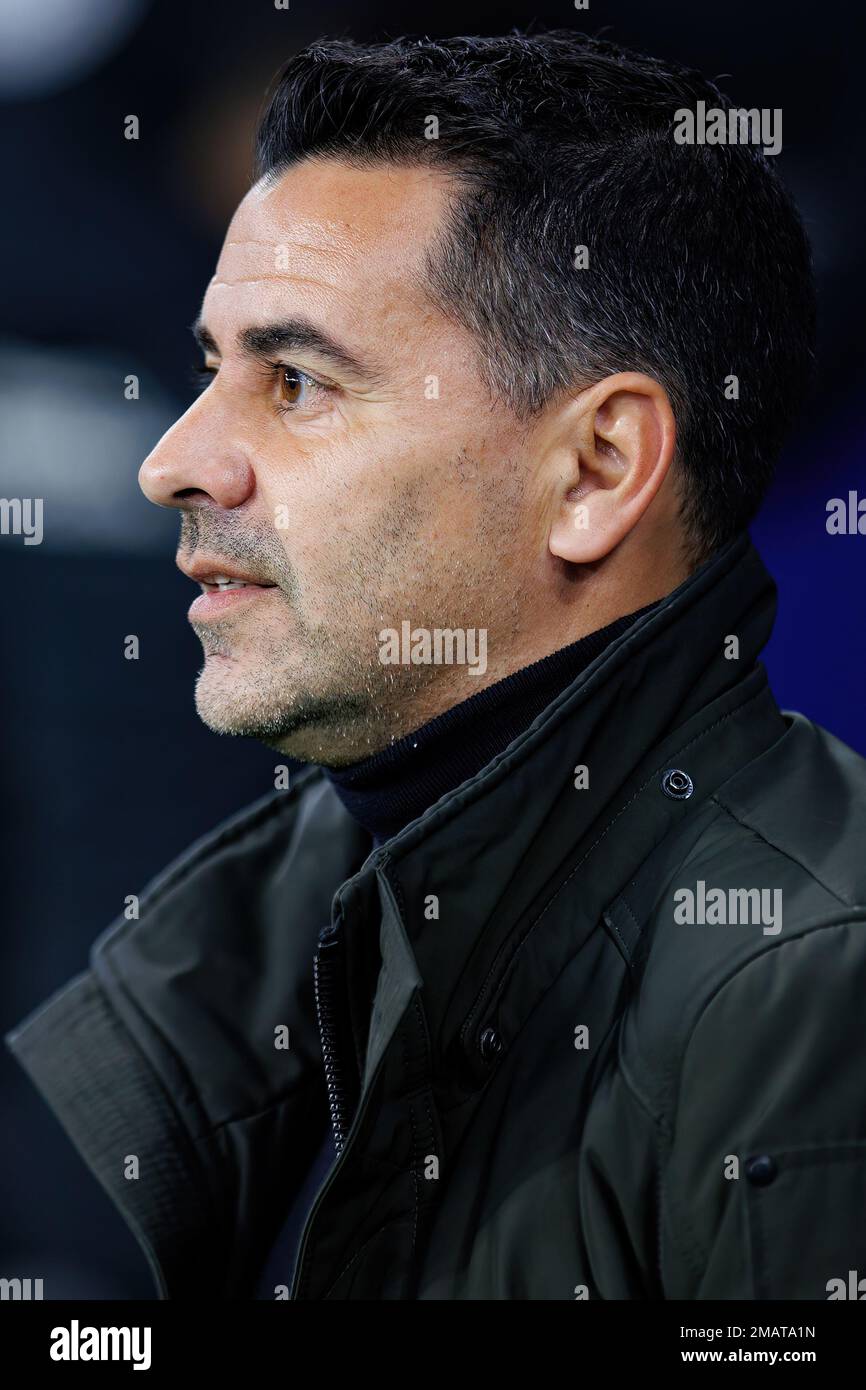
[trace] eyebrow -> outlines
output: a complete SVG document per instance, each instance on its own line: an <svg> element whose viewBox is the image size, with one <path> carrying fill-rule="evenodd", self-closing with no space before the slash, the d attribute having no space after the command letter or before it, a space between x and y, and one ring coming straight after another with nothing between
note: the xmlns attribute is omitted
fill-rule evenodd
<svg viewBox="0 0 866 1390"><path fill-rule="evenodd" d="M336 367L358 379L373 383L381 380L380 374L370 365L364 363L346 348L306 319L294 318L255 327L247 327L237 334L237 345L244 354L261 360L271 358L274 353L304 350L311 351L333 363ZM191 326L191 330L202 352L221 357L220 350L213 336L199 318Z"/></svg>

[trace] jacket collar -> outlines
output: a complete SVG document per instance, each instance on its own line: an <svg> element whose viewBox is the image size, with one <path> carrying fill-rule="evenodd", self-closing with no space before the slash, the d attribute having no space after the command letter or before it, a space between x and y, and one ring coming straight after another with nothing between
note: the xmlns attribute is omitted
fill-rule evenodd
<svg viewBox="0 0 866 1390"><path fill-rule="evenodd" d="M583 929L590 931L633 867L640 845L646 853L680 815L693 812L726 772L701 746L702 734L736 706L766 690L766 676L755 661L771 633L776 609L776 587L746 534L741 534L616 640L501 755L371 854L359 872L336 892L333 910L344 918L355 970L362 979L373 895L382 917L383 988L377 995L371 1027L367 994L352 1010L359 1051L367 1050L366 1081L420 980L435 1065L444 1074L476 1051L495 994L509 970L523 933L621 815L642 813L621 848L615 843L605 874L582 884ZM702 769L687 807L660 794L657 780L669 757L689 746L689 767ZM576 787L576 768L585 767L589 786ZM769 714L766 736L780 733ZM756 739L765 737L765 726L758 720Z"/></svg>

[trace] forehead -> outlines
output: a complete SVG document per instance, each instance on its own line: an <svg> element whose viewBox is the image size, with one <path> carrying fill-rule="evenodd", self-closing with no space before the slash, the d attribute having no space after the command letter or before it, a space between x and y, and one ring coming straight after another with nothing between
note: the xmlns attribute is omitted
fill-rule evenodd
<svg viewBox="0 0 866 1390"><path fill-rule="evenodd" d="M213 331L217 331L216 319L242 313L255 315L260 308L323 307L351 316L354 309L369 315L380 309L409 308L421 299L425 250L436 240L447 207L448 183L442 173L386 165L370 169L354 169L335 160L304 160L287 170L273 185L262 179L245 197L232 218L215 272L206 293L202 316Z"/></svg>

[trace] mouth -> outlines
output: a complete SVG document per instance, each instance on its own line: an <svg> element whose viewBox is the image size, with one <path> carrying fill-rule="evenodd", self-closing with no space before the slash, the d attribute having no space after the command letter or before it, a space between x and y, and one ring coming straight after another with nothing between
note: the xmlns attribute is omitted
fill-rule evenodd
<svg viewBox="0 0 866 1390"><path fill-rule="evenodd" d="M224 612L235 608L253 599L261 598L270 590L277 590L278 586L260 580L250 575L235 571L230 567L208 557L194 558L187 561L178 560L178 566L186 576L198 583L202 593L192 603L188 612L190 622L212 620Z"/></svg>
<svg viewBox="0 0 866 1390"><path fill-rule="evenodd" d="M200 578L199 582L203 593L222 593L236 589L253 588L262 589L276 587L269 584L263 584L258 581L243 579L222 575L214 575L207 578Z"/></svg>

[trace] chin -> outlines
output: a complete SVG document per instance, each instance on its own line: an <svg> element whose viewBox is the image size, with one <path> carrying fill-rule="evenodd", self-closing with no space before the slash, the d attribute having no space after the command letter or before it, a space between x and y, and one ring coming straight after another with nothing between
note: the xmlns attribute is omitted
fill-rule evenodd
<svg viewBox="0 0 866 1390"><path fill-rule="evenodd" d="M195 690L195 703L197 712L202 722L215 732L225 734L246 734L263 719L262 689L256 690L256 682L238 671L231 658L220 656L208 656L205 666L199 675Z"/></svg>
<svg viewBox="0 0 866 1390"><path fill-rule="evenodd" d="M285 688L274 689L274 671L243 670L231 657L209 655L197 681L195 691L196 710L203 723L215 733L255 738L273 747L295 726L296 700L287 698Z"/></svg>

